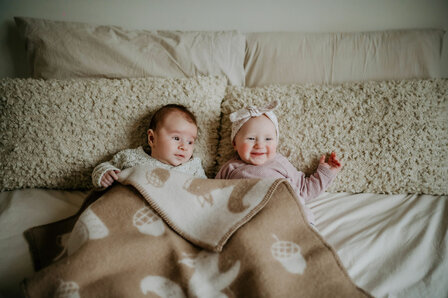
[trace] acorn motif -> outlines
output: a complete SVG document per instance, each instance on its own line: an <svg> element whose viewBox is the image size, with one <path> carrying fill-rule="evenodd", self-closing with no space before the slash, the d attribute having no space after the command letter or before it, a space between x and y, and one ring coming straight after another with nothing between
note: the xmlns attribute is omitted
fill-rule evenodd
<svg viewBox="0 0 448 298"><path fill-rule="evenodd" d="M78 298L80 297L79 292L79 288L78 284L72 281L68 281L68 282L61 280L60 284L57 289L55 293L54 297L59 298Z"/></svg>
<svg viewBox="0 0 448 298"><path fill-rule="evenodd" d="M273 235L276 241L271 247L271 253L274 258L279 261L286 270L291 273L296 274L303 274L306 267L306 262L302 255L301 256L301 251L300 247L296 243L288 241L282 241L278 239L276 235Z"/></svg>
<svg viewBox="0 0 448 298"><path fill-rule="evenodd" d="M133 217L133 224L141 233L154 236L159 236L163 234L165 230L165 226L163 222L159 216L149 207L145 206L136 212Z"/></svg>
<svg viewBox="0 0 448 298"><path fill-rule="evenodd" d="M170 174L169 170L168 170L161 168L156 168L151 171L146 173L146 177L148 184L150 184L156 187L163 187L165 183L169 178Z"/></svg>

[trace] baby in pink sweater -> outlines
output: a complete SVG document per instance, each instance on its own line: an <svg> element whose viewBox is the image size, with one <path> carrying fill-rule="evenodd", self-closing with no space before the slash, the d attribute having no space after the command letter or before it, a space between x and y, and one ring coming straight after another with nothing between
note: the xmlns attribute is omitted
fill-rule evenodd
<svg viewBox="0 0 448 298"><path fill-rule="evenodd" d="M279 136L278 121L273 111L277 105L277 101L266 107L260 108L249 106L231 114L230 119L232 123L232 127L231 138L233 146L237 154L221 167L215 178L220 179L265 178L286 178L296 192L310 223L314 224L315 219L310 209L306 207L305 202L314 198L326 190L342 167L340 162L333 151L328 158L324 155L321 156L318 167L315 173L308 177L303 173L297 170L284 156L276 152Z"/></svg>

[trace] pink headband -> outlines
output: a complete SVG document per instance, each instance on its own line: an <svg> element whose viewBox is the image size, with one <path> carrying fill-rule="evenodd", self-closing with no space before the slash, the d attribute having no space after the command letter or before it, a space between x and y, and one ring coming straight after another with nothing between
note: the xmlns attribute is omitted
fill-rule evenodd
<svg viewBox="0 0 448 298"><path fill-rule="evenodd" d="M278 101L273 101L267 106L259 108L255 106L248 106L230 114L229 118L232 123L231 142L233 142L234 137L244 124L246 122L253 117L257 117L262 115L266 115L273 123L275 127L277 136L277 142L279 137L278 121L276 116L273 111L278 105Z"/></svg>

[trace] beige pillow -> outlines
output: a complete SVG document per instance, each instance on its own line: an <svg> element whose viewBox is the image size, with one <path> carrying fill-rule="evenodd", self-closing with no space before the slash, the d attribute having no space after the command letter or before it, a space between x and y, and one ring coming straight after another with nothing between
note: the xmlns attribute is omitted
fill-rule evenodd
<svg viewBox="0 0 448 298"><path fill-rule="evenodd" d="M330 84L354 81L374 80L423 79L440 77L441 71L441 51L443 40L444 30L423 29L421 30L405 30L370 32L332 33L271 32L267 33L250 33L246 35L247 43L247 50L245 63L246 77L246 86L251 87L273 84L307 83Z"/></svg>
<svg viewBox="0 0 448 298"><path fill-rule="evenodd" d="M230 87L222 105L223 117L218 163L220 167L233 153L230 139L230 128L229 113L238 109L247 104L263 105L273 100L279 100L280 106L276 111L280 127L280 143L278 151L286 156L299 170L309 174L316 170L320 154L336 151L345 165L328 191L333 192L409 193L448 194L448 85L448 79L435 80L409 80L348 83L331 86L305 85L269 86L256 88Z"/></svg>
<svg viewBox="0 0 448 298"><path fill-rule="evenodd" d="M183 78L201 75L225 76L231 85L244 85L244 70L245 38L243 34L235 31L200 32L129 30L114 26L101 26L82 23L56 21L30 18L16 17L15 21L26 40L27 53L30 60L32 75L36 78L59 78L92 77L121 78L154 76L159 77Z"/></svg>
<svg viewBox="0 0 448 298"><path fill-rule="evenodd" d="M0 79L0 132L1 136L0 159L0 187L1 191L23 188L47 188L74 189L91 187L91 172L97 164L109 159L119 150L138 147L147 143L146 133L151 115L159 107L168 103L179 103L188 107L197 117L199 134L194 156L202 158L204 168L209 176L213 173L217 148L220 105L225 93L226 79L222 77L200 77L202 78L180 79L142 78L132 79L72 79L68 80Z"/></svg>

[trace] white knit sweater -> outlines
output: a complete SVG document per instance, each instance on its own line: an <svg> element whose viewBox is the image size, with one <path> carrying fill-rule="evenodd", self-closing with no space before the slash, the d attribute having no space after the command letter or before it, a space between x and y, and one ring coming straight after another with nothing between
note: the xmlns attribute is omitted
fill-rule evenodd
<svg viewBox="0 0 448 298"><path fill-rule="evenodd" d="M201 159L194 157L187 162L178 166L174 166L160 162L160 161L152 157L144 151L143 147L139 147L134 149L127 149L119 152L113 156L112 160L100 164L95 167L92 173L92 182L95 187L101 187L101 179L106 172L110 170L121 170L138 165L144 164L151 168L155 168L174 169L178 171L191 174L203 178L207 178L203 169Z"/></svg>

